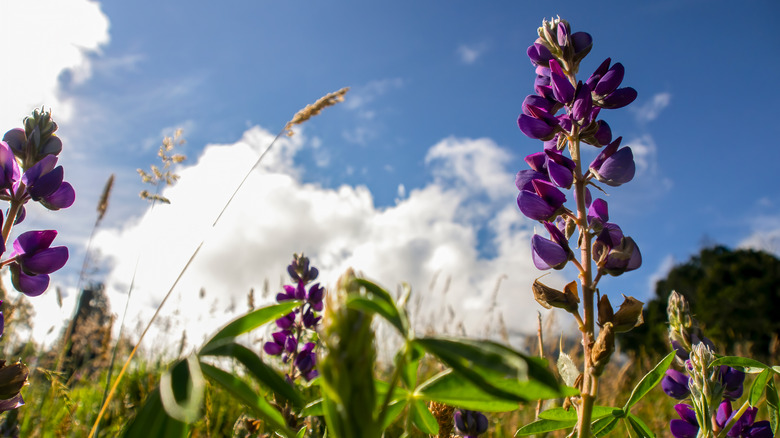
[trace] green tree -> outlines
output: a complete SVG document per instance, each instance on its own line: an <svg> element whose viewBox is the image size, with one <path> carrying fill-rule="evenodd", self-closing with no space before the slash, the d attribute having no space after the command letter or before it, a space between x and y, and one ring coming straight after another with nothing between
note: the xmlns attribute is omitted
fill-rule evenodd
<svg viewBox="0 0 780 438"><path fill-rule="evenodd" d="M714 246L703 250L687 262L676 266L670 271L667 277L656 284L656 297L649 301L644 310L645 324L619 337L620 344L624 351L656 355L668 352L670 348L666 332L667 322L666 307L669 294L674 290L685 295L705 335L713 341L722 353L733 353L737 344L749 347L749 353L757 358L767 358L780 333L780 318L776 317L780 305L780 259L764 251L743 249L731 250L723 246Z"/></svg>

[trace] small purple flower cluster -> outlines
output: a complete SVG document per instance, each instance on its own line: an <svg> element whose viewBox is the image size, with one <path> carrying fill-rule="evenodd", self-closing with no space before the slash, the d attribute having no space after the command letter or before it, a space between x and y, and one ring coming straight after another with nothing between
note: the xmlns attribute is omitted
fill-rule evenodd
<svg viewBox="0 0 780 438"><path fill-rule="evenodd" d="M6 251L6 244L13 226L22 222L26 215L25 204L31 200L39 203L49 210L57 210L71 206L75 200L75 191L69 183L64 181L64 169L57 165L57 156L62 150L62 141L55 134L57 127L49 112L36 110L24 120L24 128L16 128L6 132L0 144L0 199L10 203L2 229L2 240L0 247L0 255ZM41 295L47 288L50 280L49 274L63 267L68 258L68 250L64 246L50 247L57 234L55 230L40 231L30 231L20 234L12 245L14 250L6 260L0 262L1 266L10 265L13 287L29 296Z"/></svg>
<svg viewBox="0 0 780 438"><path fill-rule="evenodd" d="M722 392L722 399L712 422L720 431L729 423L736 414L732 408L732 403L742 396L745 373L734 368L723 365L718 368L718 382ZM734 424L727 434L728 437L745 438L773 438L770 422L766 421L755 421L758 408L748 407L742 415ZM696 438L699 432L699 425L693 406L681 402L674 407L681 419L671 419L670 428L672 435L676 438ZM669 368L661 382L661 387L666 394L678 400L684 400L691 396L690 377L685 373ZM692 367L688 358L688 352L678 345L677 350L678 357L686 357L685 368L687 372L693 372Z"/></svg>
<svg viewBox="0 0 780 438"><path fill-rule="evenodd" d="M487 431L488 427L488 420L486 416L480 412L461 409L457 409L454 414L454 421L456 430L458 433L466 438L476 438Z"/></svg>
<svg viewBox="0 0 780 438"><path fill-rule="evenodd" d="M292 262L288 267L288 272L296 285L284 285L284 292L277 294L277 303L292 300L302 300L302 305L288 314L276 320L276 325L279 330L271 334L273 340L264 344L264 350L268 355L280 356L284 364L291 363L291 371L287 376L290 381L294 381L298 376L302 376L307 382L318 375L316 368L316 343L312 341L321 318L319 314L323 309L324 289L319 283L309 284L317 278L319 272L316 268L309 265L309 259L304 256L295 254ZM298 347L304 342L303 349Z"/></svg>
<svg viewBox="0 0 780 438"><path fill-rule="evenodd" d="M587 185L595 185L594 180L610 186L618 186L632 180L636 171L631 147L620 148L621 138L613 140L610 126L598 117L602 109L621 108L633 102L638 94L630 87L620 88L624 74L624 66L607 58L585 82L577 81L575 76L580 62L592 48L592 37L584 32L572 33L566 20L557 19L550 22L545 21L539 32L540 36L526 52L536 68L535 93L526 97L518 121L519 128L527 137L544 141L544 150L525 157L530 169L520 171L516 176L517 200L520 211L529 218L542 222L551 238L535 235L532 239L532 253L535 266L539 269L562 269L574 256L567 242L577 225L583 225L583 219L564 206L567 199L561 189L571 189L575 183L575 198L581 196L587 210L587 229L597 237L593 247L593 259L597 262L600 272L616 276L641 266L641 255L635 242L624 234L619 226L609 222L607 203L602 199L593 200ZM583 175L581 162L580 142L604 148ZM562 152L567 146L571 159Z"/></svg>

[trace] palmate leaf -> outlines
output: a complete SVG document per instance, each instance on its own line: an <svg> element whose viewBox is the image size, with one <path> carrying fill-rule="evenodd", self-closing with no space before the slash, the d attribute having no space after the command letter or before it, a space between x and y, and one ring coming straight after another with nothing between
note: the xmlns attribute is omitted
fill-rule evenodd
<svg viewBox="0 0 780 438"><path fill-rule="evenodd" d="M295 307L299 306L301 302L297 300L290 300L276 304L257 309L242 316L229 323L221 329L207 342L203 346L198 354L203 354L221 341L241 335L257 328L271 321L279 318L291 312Z"/></svg>
<svg viewBox="0 0 780 438"><path fill-rule="evenodd" d="M646 374L634 388L623 409L625 412L629 412L631 408L659 383L660 383L673 360L676 352L672 351L657 364L651 371Z"/></svg>
<svg viewBox="0 0 780 438"><path fill-rule="evenodd" d="M627 421L631 428L639 437L644 438L655 438L655 435L645 423L638 417L633 414L629 413L627 417L623 421Z"/></svg>
<svg viewBox="0 0 780 438"><path fill-rule="evenodd" d="M618 424L619 418L611 416L607 416L599 419L593 422L591 426L593 433L595 437L600 437L604 436L613 430L616 426Z"/></svg>
<svg viewBox="0 0 780 438"><path fill-rule="evenodd" d="M487 391L483 387L463 378L461 374L451 369L442 372L430 378L418 386L415 391L413 397L445 404L465 409L487 412L506 412L518 409L517 398L522 397L528 400L550 399L560 397L561 393L552 389L533 380L523 381L500 379L498 383L505 384L504 389L512 394L510 399L498 397ZM576 390L564 387L563 391L569 395L577 395Z"/></svg>
<svg viewBox="0 0 780 438"><path fill-rule="evenodd" d="M522 427L515 433L515 437L535 435L570 428L576 426L576 420L564 421L560 421L540 419L526 425Z"/></svg>
<svg viewBox="0 0 780 438"><path fill-rule="evenodd" d="M406 339L409 334L409 323L404 309L399 309L391 295L384 289L372 282L362 278L357 278L353 281L365 289L365 294L351 294L348 298L347 305L353 308L372 312L377 314L386 320L394 327L398 330L402 337Z"/></svg>
<svg viewBox="0 0 780 438"><path fill-rule="evenodd" d="M439 431L439 428L437 420L429 410L425 402L421 400L416 399L411 401L411 405L410 405L413 424L424 433L430 435L438 435Z"/></svg>
<svg viewBox="0 0 780 438"><path fill-rule="evenodd" d="M295 407L299 408L304 406L305 402L302 396L295 386L290 384L270 366L263 362L261 358L253 351L242 345L235 342L223 340L212 344L209 348L204 348L201 352L201 356L217 356L230 357L239 361L261 385L268 388L282 398L291 402Z"/></svg>
<svg viewBox="0 0 780 438"><path fill-rule="evenodd" d="M291 437L296 434L289 429L281 413L237 376L222 370L209 364L201 362L201 368L206 376L215 383L221 386L233 395L234 398L252 410L254 414L260 417L278 434L284 437Z"/></svg>
<svg viewBox="0 0 780 438"><path fill-rule="evenodd" d="M562 396L572 391L560 386L555 377L546 367L546 361L538 358L530 357L494 342L448 337L427 337L413 340L412 343L418 345L454 370L463 378L487 393L506 401L521 402Z"/></svg>

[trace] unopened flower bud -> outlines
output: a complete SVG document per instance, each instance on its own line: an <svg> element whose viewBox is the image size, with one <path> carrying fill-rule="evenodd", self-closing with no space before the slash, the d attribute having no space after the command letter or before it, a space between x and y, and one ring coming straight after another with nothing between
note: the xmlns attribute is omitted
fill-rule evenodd
<svg viewBox="0 0 780 438"><path fill-rule="evenodd" d="M612 306L607 296L606 295L602 295L598 302L598 323L600 327L603 327L606 322L612 323L614 318L614 314Z"/></svg>
<svg viewBox="0 0 780 438"><path fill-rule="evenodd" d="M554 307L561 308L571 313L577 312L579 300L576 283L574 281L566 285L563 292L543 284L536 279L532 286L534 297L542 306L548 309Z"/></svg>

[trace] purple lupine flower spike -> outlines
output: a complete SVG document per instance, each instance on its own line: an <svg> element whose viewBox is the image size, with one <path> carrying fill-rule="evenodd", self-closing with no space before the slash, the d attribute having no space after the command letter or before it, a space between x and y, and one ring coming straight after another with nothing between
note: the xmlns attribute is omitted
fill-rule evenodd
<svg viewBox="0 0 780 438"><path fill-rule="evenodd" d="M539 179L535 179L530 182L534 190L521 190L517 200L518 205L521 211L528 217L535 220L551 220L558 209L563 205L566 200L566 196L551 183Z"/></svg>

